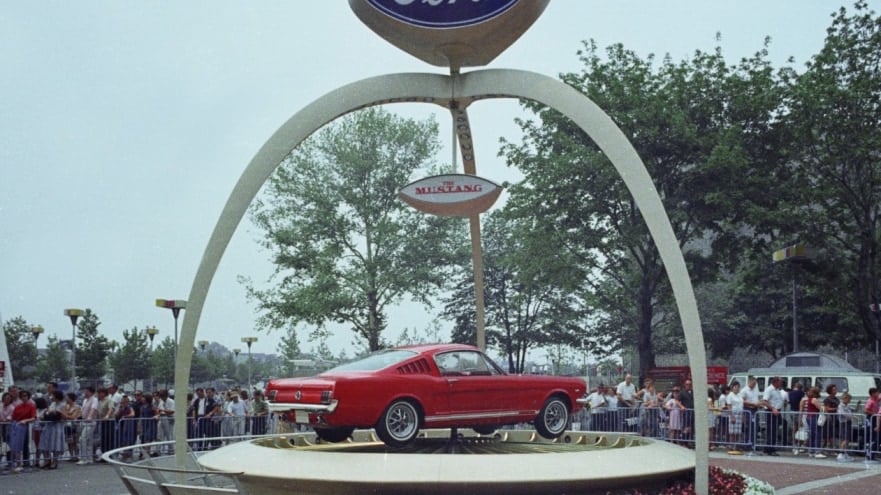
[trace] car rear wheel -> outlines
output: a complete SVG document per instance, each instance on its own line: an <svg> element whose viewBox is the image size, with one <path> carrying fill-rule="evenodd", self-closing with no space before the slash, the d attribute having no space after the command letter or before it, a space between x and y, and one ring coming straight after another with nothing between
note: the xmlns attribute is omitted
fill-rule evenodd
<svg viewBox="0 0 881 495"><path fill-rule="evenodd" d="M408 400L398 400L391 403L383 413L375 428L378 437L386 444L393 447L402 447L407 445L413 441L417 435L419 431L420 418L418 410L414 403Z"/></svg>
<svg viewBox="0 0 881 495"><path fill-rule="evenodd" d="M315 428L316 435L322 440L328 442L336 443L344 441L349 438L354 430L354 428Z"/></svg>
<svg viewBox="0 0 881 495"><path fill-rule="evenodd" d="M557 438L565 432L569 419L569 407L563 400L556 396L548 399L539 412L535 421L535 427L538 433L543 437L550 439Z"/></svg>

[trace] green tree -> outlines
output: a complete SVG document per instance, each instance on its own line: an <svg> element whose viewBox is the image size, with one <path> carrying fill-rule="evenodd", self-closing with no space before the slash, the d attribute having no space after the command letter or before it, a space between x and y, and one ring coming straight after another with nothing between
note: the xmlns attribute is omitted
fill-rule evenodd
<svg viewBox="0 0 881 495"><path fill-rule="evenodd" d="M158 388L160 385L164 388L168 388L174 381L174 362L175 344L174 339L170 336L165 336L156 347L151 356L151 365L154 388Z"/></svg>
<svg viewBox="0 0 881 495"><path fill-rule="evenodd" d="M294 376L295 367L293 361L301 356L301 351L295 326L288 326L277 347L277 351L281 361L280 371L282 376Z"/></svg>
<svg viewBox="0 0 881 495"><path fill-rule="evenodd" d="M696 52L690 59L675 63L668 57L656 68L653 55L644 60L619 44L608 48L604 57L593 43L586 43L581 55L582 72L562 74L562 79L602 107L629 138L646 166L661 197L695 282L718 278L722 266L730 265L746 236L730 234L753 220L747 213L770 205L766 187L773 175L776 156L767 146L753 147L764 141L779 110L784 83L767 61L765 50L735 66L727 65L719 48L714 53ZM620 349L621 343L636 344L642 371L654 367L653 335L661 325L672 320L661 308L670 307L671 291L658 252L628 190L604 154L585 134L557 112L533 103L525 103L542 121L520 121L525 141L519 145L507 144L502 150L508 162L522 169L526 181L509 189L511 195L506 209L513 216L538 219L537 224L546 226L546 235L577 261L575 267L583 278L580 298L591 313L583 335L610 353ZM764 167L771 171L754 175L746 172Z"/></svg>
<svg viewBox="0 0 881 495"><path fill-rule="evenodd" d="M843 7L834 14L822 49L807 65L806 71L797 78L785 122L794 132L792 161L795 189L800 195L786 214L807 224L803 237L815 251L819 272L814 285L808 279L804 290L824 291L817 303L828 307L827 313L844 316L837 321L825 321L827 334L830 330L841 336L853 336L856 330L865 342L879 337L879 320L869 310L870 304L881 303L881 256L881 158L881 69L878 62L881 51L881 17L871 10L865 0L855 2L852 12Z"/></svg>
<svg viewBox="0 0 881 495"><path fill-rule="evenodd" d="M56 336L48 336L45 354L38 360L37 371L37 380L43 383L51 381L66 381L71 378L70 367L70 356Z"/></svg>
<svg viewBox="0 0 881 495"><path fill-rule="evenodd" d="M77 324L76 368L78 377L84 382L95 383L103 379L107 372L108 359L114 346L113 342L99 333L100 319L91 309L86 309Z"/></svg>
<svg viewBox="0 0 881 495"><path fill-rule="evenodd" d="M350 324L357 337L372 351L385 346L381 335L387 325L387 308L407 297L429 306L431 296L443 287L463 246L464 224L461 220L421 214L406 206L396 195L399 188L433 169L433 158L439 148L436 122L404 119L380 109L368 109L349 115L325 128L297 148L272 176L263 195L250 210L254 221L264 231L263 245L273 253L275 286L261 291L245 280L263 315L260 322L263 327L280 328L305 323L320 326L330 322Z"/></svg>
<svg viewBox="0 0 881 495"><path fill-rule="evenodd" d="M191 365L191 380L195 383L201 383L209 381L217 376L214 372L214 369L204 353L200 352L194 353Z"/></svg>
<svg viewBox="0 0 881 495"><path fill-rule="evenodd" d="M114 370L115 381L121 384L134 380L148 378L150 374L150 363L149 338L145 331L134 328L123 331L123 343L110 357L110 363Z"/></svg>
<svg viewBox="0 0 881 495"><path fill-rule="evenodd" d="M16 381L23 381L33 378L36 370L33 364L37 362L37 350L32 331L32 326L22 316L18 316L3 322L3 330L5 335L10 361L9 365Z"/></svg>
<svg viewBox="0 0 881 495"><path fill-rule="evenodd" d="M507 358L509 372L523 372L528 350L540 346L556 344L572 345L578 341L582 316L578 302L572 295L579 279L567 252L559 250L530 218L514 219L497 210L489 215L484 223L483 247L484 269L484 296L487 346L497 346ZM454 321L453 341L473 344L476 337L474 292L471 274L466 272L459 279L457 288L447 300L443 315Z"/></svg>
<svg viewBox="0 0 881 495"><path fill-rule="evenodd" d="M402 331L395 343L395 346L415 345L422 344L437 343L445 341L441 336L442 329L439 319L434 319L421 331L415 328L412 329L405 327Z"/></svg>

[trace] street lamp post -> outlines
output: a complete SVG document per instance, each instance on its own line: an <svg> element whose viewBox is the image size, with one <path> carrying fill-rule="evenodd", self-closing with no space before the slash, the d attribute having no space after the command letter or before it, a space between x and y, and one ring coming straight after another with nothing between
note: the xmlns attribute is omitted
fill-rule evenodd
<svg viewBox="0 0 881 495"><path fill-rule="evenodd" d="M34 340L35 348L37 345L38 339L40 335L44 332L44 328L40 325L36 325L31 328L31 330Z"/></svg>
<svg viewBox="0 0 881 495"><path fill-rule="evenodd" d="M71 354L71 365L72 369L71 378L71 390L77 391L79 389L77 380L76 359L76 327L78 318L84 314L82 310L74 308L64 309L64 315L69 317L72 327Z"/></svg>
<svg viewBox="0 0 881 495"><path fill-rule="evenodd" d="M241 350L240 348L233 348L232 351L234 355L234 367L233 372L234 378L237 374L238 356L240 354Z"/></svg>
<svg viewBox="0 0 881 495"><path fill-rule="evenodd" d="M786 260L789 264L791 275L792 307L792 328L793 348L792 352L799 352L797 318L797 303L798 295L795 269L793 268L793 264L797 262L806 260L808 257L808 251L805 245L801 244L795 244L776 251L772 255L772 261L776 263Z"/></svg>
<svg viewBox="0 0 881 495"><path fill-rule="evenodd" d="M38 340L40 335L44 332L44 328L39 325L31 327L31 331L33 336L36 355L35 356L35 366L39 361L39 357Z"/></svg>
<svg viewBox="0 0 881 495"><path fill-rule="evenodd" d="M258 340L257 337L244 337L240 340L248 345L248 391L250 395L252 388L251 365L252 367L251 350L252 344Z"/></svg>
<svg viewBox="0 0 881 495"><path fill-rule="evenodd" d="M150 350L151 364L152 366L153 350L153 344L155 336L157 335L159 330L154 326L149 327L145 327L145 331L149 338L150 344ZM154 389L154 382L153 373L150 373L150 392L152 393Z"/></svg>
<svg viewBox="0 0 881 495"><path fill-rule="evenodd" d="M167 308L172 310L174 321L174 361L176 367L178 344L178 319L181 309L185 309L187 304L187 300L156 299L154 304L158 307Z"/></svg>
<svg viewBox="0 0 881 495"><path fill-rule="evenodd" d="M875 346L875 373L881 373L881 361L879 361L879 340L878 333L876 333ZM878 328L881 329L881 305L877 304L870 304L870 311L875 317L877 321Z"/></svg>
<svg viewBox="0 0 881 495"><path fill-rule="evenodd" d="M200 340L198 343L201 350L204 352L209 342L210 341L204 340Z"/></svg>

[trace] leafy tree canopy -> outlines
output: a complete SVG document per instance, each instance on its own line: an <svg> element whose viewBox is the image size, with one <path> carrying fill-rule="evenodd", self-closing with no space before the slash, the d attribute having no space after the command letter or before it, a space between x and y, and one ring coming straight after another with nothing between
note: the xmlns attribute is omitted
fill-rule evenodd
<svg viewBox="0 0 881 495"><path fill-rule="evenodd" d="M302 323L320 326L330 322L347 323L370 351L386 346L381 334L387 326L387 308L406 296L428 305L431 296L443 287L454 266L465 226L461 220L426 215L410 209L397 196L398 189L415 179L436 170L432 159L438 150L437 125L433 120L419 121L401 118L377 108L359 111L328 126L293 151L268 182L264 195L254 205L250 214L263 233L263 244L272 254L276 268L270 289L258 289L247 281L249 292L262 312L261 325L268 328L281 328Z"/></svg>

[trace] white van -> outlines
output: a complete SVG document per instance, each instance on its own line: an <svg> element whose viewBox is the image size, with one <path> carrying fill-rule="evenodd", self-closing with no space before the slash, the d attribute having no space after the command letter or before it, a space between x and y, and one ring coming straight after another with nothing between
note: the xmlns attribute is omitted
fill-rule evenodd
<svg viewBox="0 0 881 495"><path fill-rule="evenodd" d="M823 354L811 353L795 353L779 359L766 368L752 368L745 372L730 374L729 385L736 380L744 387L747 383L748 375L756 376L759 391L763 392L772 377L779 376L783 381L783 387L789 390L797 381L802 383L804 391L813 386L819 387L824 395L826 387L831 384L836 385L839 395L846 391L851 395L855 404L859 401L860 409L868 398L870 388L881 388L881 375L862 371L839 358Z"/></svg>

